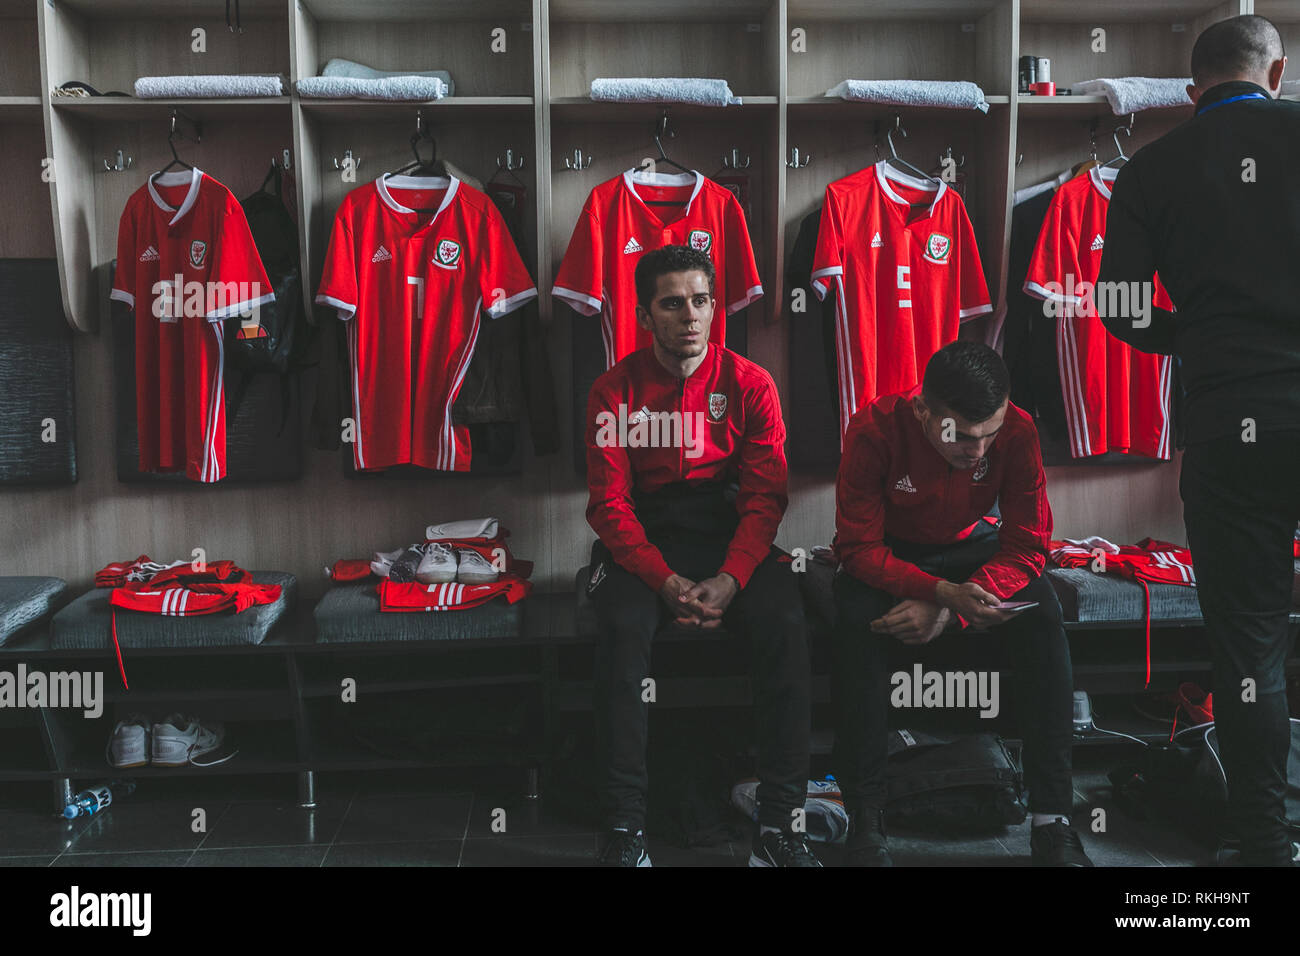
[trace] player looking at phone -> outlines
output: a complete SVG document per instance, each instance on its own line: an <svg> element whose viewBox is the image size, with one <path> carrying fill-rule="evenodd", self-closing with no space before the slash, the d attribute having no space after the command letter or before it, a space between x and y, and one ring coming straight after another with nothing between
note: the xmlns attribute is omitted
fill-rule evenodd
<svg viewBox="0 0 1300 956"><path fill-rule="evenodd" d="M1068 820L1072 806L1071 757L1072 669L1059 601L1043 573L1052 525L1037 433L1030 415L1008 402L1009 376L1001 357L984 345L959 340L938 351L927 364L922 386L908 393L879 397L856 412L846 433L837 487L835 553L842 564L834 582L837 622L834 639L837 722L834 768L851 818L847 861L850 865L891 866L884 826L886 743L891 651L899 644L920 645L972 625L988 628L1004 638L1014 669L1024 747L1025 777L1033 822L1031 849L1035 865L1092 866ZM1031 602L1019 611L998 608L1004 602Z"/></svg>

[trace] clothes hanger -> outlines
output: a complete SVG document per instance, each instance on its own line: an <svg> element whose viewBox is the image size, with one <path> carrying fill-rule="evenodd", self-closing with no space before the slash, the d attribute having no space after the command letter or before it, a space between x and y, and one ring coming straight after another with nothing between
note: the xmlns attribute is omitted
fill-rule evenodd
<svg viewBox="0 0 1300 956"><path fill-rule="evenodd" d="M447 177L445 164L438 158L437 143L431 132L423 123L422 111L417 111L417 123L416 130L408 139L415 160L393 171L384 174L382 178L387 179L394 176L405 175ZM420 154L419 144L426 139L431 145L431 156L426 162ZM413 210L420 213L436 213L438 208L420 208Z"/></svg>
<svg viewBox="0 0 1300 956"><path fill-rule="evenodd" d="M663 137L675 138L675 132L670 129L668 115L666 110L657 122L653 134L653 140L660 156L655 162L656 169L659 164L664 164L677 168L683 172L694 175L695 171L684 166L668 157L662 143ZM646 205L669 206L683 206L684 202L667 200L645 200ZM648 163L637 166L638 172L649 168Z"/></svg>
<svg viewBox="0 0 1300 956"><path fill-rule="evenodd" d="M920 178L938 184L942 181L928 174L904 160L899 156L892 139L893 132L900 132L906 139L908 135L905 129L901 127L901 118L899 114L894 114L895 124L893 128L886 131L885 137L890 155L884 161L895 168L910 172Z"/></svg>
<svg viewBox="0 0 1300 956"><path fill-rule="evenodd" d="M1131 136L1131 131L1135 114L1130 114L1128 124L1119 126L1115 128L1112 135L1116 148L1117 155L1102 165L1102 168L1110 168L1125 164L1129 161L1129 157L1125 154L1119 139L1119 132L1124 132L1127 136Z"/></svg>
<svg viewBox="0 0 1300 956"><path fill-rule="evenodd" d="M1074 178L1092 168L1099 165L1097 140L1096 136L1098 125L1095 119L1090 128L1090 145L1089 150L1090 158L1075 164L1070 171L1070 178Z"/></svg>
<svg viewBox="0 0 1300 956"><path fill-rule="evenodd" d="M175 147L175 138L187 139L184 134L178 131L176 127L177 121L177 112L173 109L170 120L170 128L167 140L169 148L173 157L172 161L152 175L150 179L155 179L174 167L193 170L193 166L180 159Z"/></svg>

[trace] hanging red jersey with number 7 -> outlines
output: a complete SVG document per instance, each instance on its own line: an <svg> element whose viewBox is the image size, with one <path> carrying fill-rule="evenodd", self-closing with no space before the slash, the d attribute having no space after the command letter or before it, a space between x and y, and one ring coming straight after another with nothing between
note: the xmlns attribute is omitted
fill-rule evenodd
<svg viewBox="0 0 1300 956"><path fill-rule="evenodd" d="M962 198L945 183L909 176L881 162L828 185L821 218L812 274L813 291L822 299L834 291L836 306L836 344L842 437L856 411L879 395L906 391L920 383L930 356L957 338L962 321L993 311L973 231Z"/></svg>
<svg viewBox="0 0 1300 956"><path fill-rule="evenodd" d="M467 471L472 460L468 429L452 421L452 408L472 357L482 312L495 319L517 309L538 293L501 216L487 196L453 177L383 177L348 194L337 211L316 302L334 307L346 323L352 391L352 433L343 424L345 440L351 439L356 469L376 470L404 464L445 471Z"/></svg>

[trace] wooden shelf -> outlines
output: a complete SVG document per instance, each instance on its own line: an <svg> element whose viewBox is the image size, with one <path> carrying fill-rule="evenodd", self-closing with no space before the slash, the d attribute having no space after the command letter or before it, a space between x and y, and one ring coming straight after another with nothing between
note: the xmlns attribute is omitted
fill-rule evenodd
<svg viewBox="0 0 1300 956"><path fill-rule="evenodd" d="M803 118L828 117L835 115L857 119L882 119L898 113L911 116L920 115L942 115L946 118L957 116L986 117L1009 105L1010 97L1003 95L992 95L984 97L991 108L988 114L973 108L907 106L842 99L838 97L816 96L791 97L787 100L790 118Z"/></svg>
<svg viewBox="0 0 1300 956"><path fill-rule="evenodd" d="M803 21L914 20L951 20L974 21L990 12L998 5L996 0L858 0L788 0L788 18L792 27Z"/></svg>
<svg viewBox="0 0 1300 956"><path fill-rule="evenodd" d="M355 99L336 100L305 97L298 98L302 110L323 122L389 122L399 119L410 119L416 110L424 110L432 121L446 120L515 119L527 120L533 117L534 99L528 96L454 96L436 100L422 101L361 100Z"/></svg>
<svg viewBox="0 0 1300 956"><path fill-rule="evenodd" d="M1088 23L1092 25L1102 25L1106 22L1143 22L1186 23L1210 13L1222 4L1222 0L1143 0L1139 4L1128 0L1087 0L1081 4L1078 0L1021 0L1021 22L1040 23Z"/></svg>
<svg viewBox="0 0 1300 956"><path fill-rule="evenodd" d="M423 0L365 0L359 3L354 0L301 0L302 7L318 20L375 23L432 20L483 21L509 17L531 18L531 5L529 0L437 0L436 4Z"/></svg>
<svg viewBox="0 0 1300 956"><path fill-rule="evenodd" d="M88 97L52 98L52 106L55 111L87 118L94 122L135 122L169 118L172 110L176 109L196 120L227 120L241 118L281 118L287 121L292 98L288 96L257 98L190 98L142 99L134 97L106 97Z"/></svg>
<svg viewBox="0 0 1300 956"><path fill-rule="evenodd" d="M778 103L777 96L736 94L742 97L742 103L721 107L711 107L686 103L632 103L596 101L584 96L556 97L550 101L552 119L558 122L653 122L666 107L672 117L714 118L731 120L740 117L751 119L757 114L774 111Z"/></svg>
<svg viewBox="0 0 1300 956"><path fill-rule="evenodd" d="M11 123L16 122L29 123L40 123L42 119L42 104L39 96L8 96L0 98L0 122Z"/></svg>
<svg viewBox="0 0 1300 956"><path fill-rule="evenodd" d="M773 5L767 0L713 0L703 5L697 0L568 0L551 0L549 4L552 22L638 23L660 21L677 22L683 20L712 23L721 22L761 22Z"/></svg>
<svg viewBox="0 0 1300 956"><path fill-rule="evenodd" d="M1043 96L1019 95L1017 105L1022 118L1043 119L1069 119L1098 117L1114 119L1117 123L1126 117L1113 114L1108 100L1104 95L1070 96ZM1140 111L1141 116L1166 115L1173 119L1185 118L1184 114L1190 114L1192 107L1190 103L1182 106Z"/></svg>

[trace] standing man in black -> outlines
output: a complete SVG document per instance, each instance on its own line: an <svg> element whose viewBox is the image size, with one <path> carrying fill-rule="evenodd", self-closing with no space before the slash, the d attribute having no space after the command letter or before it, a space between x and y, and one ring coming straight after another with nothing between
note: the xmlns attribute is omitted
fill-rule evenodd
<svg viewBox="0 0 1300 956"><path fill-rule="evenodd" d="M1300 175L1300 103L1278 101L1286 60L1280 35L1270 20L1244 15L1214 24L1198 37L1192 53L1193 84L1186 89L1196 105L1194 118L1138 152L1117 176L1108 214L1099 282L1148 283L1157 270L1178 311L1105 314L1106 295L1097 295L1102 320L1111 333L1142 351L1177 356L1181 367L1186 444L1181 479L1185 519L1205 624L1214 649L1214 710L1229 790L1230 822L1241 842L1241 861L1249 865L1292 865L1294 852L1283 816L1289 736L1284 676L1293 575L1292 540L1300 514Z"/></svg>

